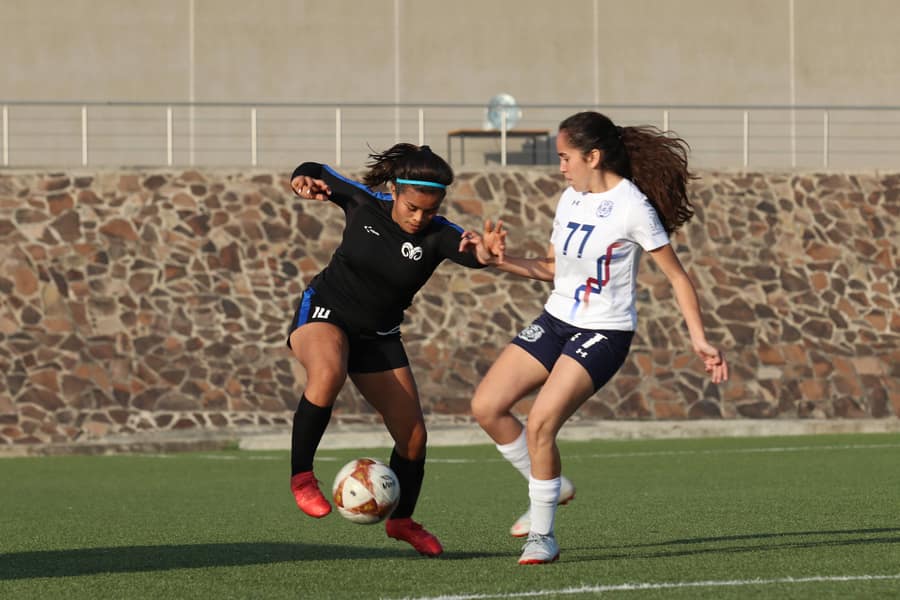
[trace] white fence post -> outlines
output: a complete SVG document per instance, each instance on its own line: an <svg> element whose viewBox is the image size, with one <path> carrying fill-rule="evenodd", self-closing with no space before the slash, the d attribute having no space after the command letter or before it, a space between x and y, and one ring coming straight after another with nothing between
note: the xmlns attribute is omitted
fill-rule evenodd
<svg viewBox="0 0 900 600"><path fill-rule="evenodd" d="M9 165L9 144L8 121L8 106L3 104L2 111L2 158L4 167Z"/></svg>
<svg viewBox="0 0 900 600"><path fill-rule="evenodd" d="M192 101L189 108L189 163L192 167L195 163L195 153L196 149L195 144L195 119L196 119L194 102Z"/></svg>
<svg viewBox="0 0 900 600"><path fill-rule="evenodd" d="M335 166L341 166L341 160L342 150L341 146L342 130L341 132L342 124L341 108L336 108L335 111Z"/></svg>
<svg viewBox="0 0 900 600"><path fill-rule="evenodd" d="M790 131L791 153L791 165L792 169L797 168L797 134L796 111L792 106L790 113Z"/></svg>
<svg viewBox="0 0 900 600"><path fill-rule="evenodd" d="M424 109L420 108L418 110L418 145L420 146L424 145L424 126L425 128L424 119Z"/></svg>
<svg viewBox="0 0 900 600"><path fill-rule="evenodd" d="M743 111L743 167L746 168L749 166L749 111Z"/></svg>
<svg viewBox="0 0 900 600"><path fill-rule="evenodd" d="M507 166L507 113L505 109L501 109L501 166Z"/></svg>
<svg viewBox="0 0 900 600"><path fill-rule="evenodd" d="M166 122L167 148L166 152L167 158L167 165L172 167L174 158L173 137L173 111L171 106L168 106L166 110Z"/></svg>
<svg viewBox="0 0 900 600"><path fill-rule="evenodd" d="M87 166L88 162L88 141L87 137L88 133L88 114L86 105L82 105L81 111L82 129L82 166Z"/></svg>
<svg viewBox="0 0 900 600"><path fill-rule="evenodd" d="M256 107L252 107L250 113L250 118L251 122L250 125L251 165L256 168L258 162L257 130L257 111Z"/></svg>

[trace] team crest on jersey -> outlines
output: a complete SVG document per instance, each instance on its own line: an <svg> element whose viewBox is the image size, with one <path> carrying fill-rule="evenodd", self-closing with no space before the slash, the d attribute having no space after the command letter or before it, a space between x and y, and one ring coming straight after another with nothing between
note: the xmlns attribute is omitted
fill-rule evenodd
<svg viewBox="0 0 900 600"><path fill-rule="evenodd" d="M401 254L405 257L411 260L417 261L421 259L423 253L423 249L419 246L415 246L409 242L404 242L401 248Z"/></svg>
<svg viewBox="0 0 900 600"><path fill-rule="evenodd" d="M544 333L544 329L540 326L536 324L531 324L519 333L518 337L528 342L534 342L538 340Z"/></svg>
<svg viewBox="0 0 900 600"><path fill-rule="evenodd" d="M596 210L596 216L599 218L604 218L608 216L612 211L614 205L612 201L608 200L603 200L599 205Z"/></svg>

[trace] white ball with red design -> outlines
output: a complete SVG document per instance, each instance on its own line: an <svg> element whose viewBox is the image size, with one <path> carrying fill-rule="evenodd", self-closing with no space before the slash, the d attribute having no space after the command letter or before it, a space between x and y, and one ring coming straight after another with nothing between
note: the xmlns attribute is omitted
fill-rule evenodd
<svg viewBox="0 0 900 600"><path fill-rule="evenodd" d="M359 458L348 463L338 472L333 485L333 499L339 513L352 522L362 524L374 524L386 519L396 507L399 501L400 491L399 481L389 466L380 461L370 458Z"/></svg>

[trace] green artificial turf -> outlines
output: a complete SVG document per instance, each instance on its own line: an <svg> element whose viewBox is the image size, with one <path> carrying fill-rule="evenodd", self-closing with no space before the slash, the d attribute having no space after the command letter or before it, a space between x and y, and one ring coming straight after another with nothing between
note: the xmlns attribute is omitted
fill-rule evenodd
<svg viewBox="0 0 900 600"><path fill-rule="evenodd" d="M508 536L508 527L527 506L527 483L489 445L430 448L426 479L415 518L440 537L446 552L439 560L420 557L408 545L385 537L383 525L354 525L334 513L319 521L303 516L296 508L288 488L289 458L286 452L240 452L16 458L0 459L0 597L7 598L481 598L867 598L900 598L900 435L869 434L763 438L562 442L564 472L577 484L577 499L557 512L556 529L562 552L559 563L523 567L516 564L522 542ZM321 450L315 468L326 489L342 464L360 455L388 459L388 449Z"/></svg>

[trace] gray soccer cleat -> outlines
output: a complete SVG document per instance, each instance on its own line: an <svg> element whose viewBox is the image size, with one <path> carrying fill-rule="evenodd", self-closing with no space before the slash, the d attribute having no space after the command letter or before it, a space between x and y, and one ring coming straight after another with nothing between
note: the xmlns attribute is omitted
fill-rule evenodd
<svg viewBox="0 0 900 600"><path fill-rule="evenodd" d="M559 558L559 546L553 534L544 535L532 532L528 536L528 538L523 548L523 551L517 563L523 565L551 563Z"/></svg>
<svg viewBox="0 0 900 600"><path fill-rule="evenodd" d="M528 535L530 530L531 525L530 508L514 522L510 529L510 534L514 537L524 537ZM558 505L563 505L575 498L575 486L567 477L561 476L560 496L558 501Z"/></svg>

